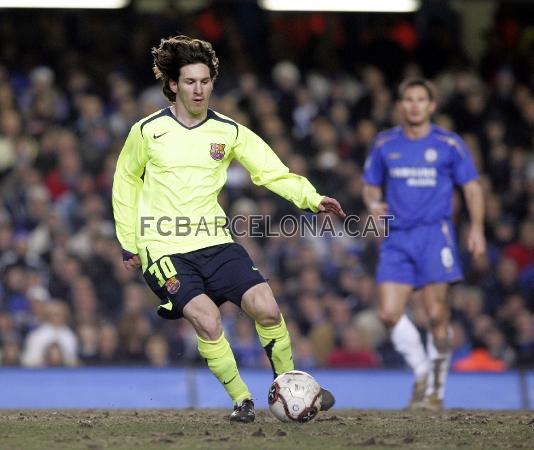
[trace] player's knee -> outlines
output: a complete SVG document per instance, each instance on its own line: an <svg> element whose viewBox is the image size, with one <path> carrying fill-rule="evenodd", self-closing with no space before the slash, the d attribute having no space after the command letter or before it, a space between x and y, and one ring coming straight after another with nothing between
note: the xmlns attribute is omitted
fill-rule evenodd
<svg viewBox="0 0 534 450"><path fill-rule="evenodd" d="M451 351L452 346L452 342L451 338L447 335L448 336L439 337L433 336L434 345L439 352L442 353L446 353L450 351Z"/></svg>
<svg viewBox="0 0 534 450"><path fill-rule="evenodd" d="M255 319L261 326L268 327L278 325L282 320L280 311L277 304L275 302L274 305L270 305L260 311L257 315Z"/></svg>
<svg viewBox="0 0 534 450"><path fill-rule="evenodd" d="M243 298L243 307L254 319L258 323L263 326L273 326L279 324L281 320L281 314L278 305L275 300L271 290L267 284L263 283L253 287L248 291L245 294Z"/></svg>
<svg viewBox="0 0 534 450"><path fill-rule="evenodd" d="M208 316L206 317L198 316L194 318L193 325L197 333L201 338L206 340L213 341L217 340L221 335L223 331L221 321L220 315L218 316Z"/></svg>
<svg viewBox="0 0 534 450"><path fill-rule="evenodd" d="M255 307L253 313L255 321L261 325L265 327L274 326L279 324L281 320L281 315L279 307L270 291L262 293L260 297L255 301Z"/></svg>
<svg viewBox="0 0 534 450"><path fill-rule="evenodd" d="M385 326L389 329L393 328L398 322L403 314L394 310L386 309L379 309L378 314L378 316Z"/></svg>
<svg viewBox="0 0 534 450"><path fill-rule="evenodd" d="M205 335L208 340L213 341L214 341L220 338L223 332L222 326L220 320L219 321L211 320L204 326L203 330Z"/></svg>
<svg viewBox="0 0 534 450"><path fill-rule="evenodd" d="M436 312L432 312L428 314L429 325L432 330L436 329L437 328L447 328L448 326L448 316L447 312L443 312L440 311Z"/></svg>

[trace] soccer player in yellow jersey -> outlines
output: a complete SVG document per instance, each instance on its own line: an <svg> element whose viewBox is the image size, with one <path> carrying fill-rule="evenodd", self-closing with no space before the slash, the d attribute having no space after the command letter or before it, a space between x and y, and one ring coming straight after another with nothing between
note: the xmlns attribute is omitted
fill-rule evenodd
<svg viewBox="0 0 534 450"><path fill-rule="evenodd" d="M234 158L249 171L254 184L264 186L303 209L333 213L341 217L346 216L336 199L319 195L307 179L290 172L266 143L249 129L208 108L218 69L218 60L210 43L184 36L161 39L159 47L152 49L155 76L163 82L163 92L172 105L144 119L133 125L118 160L113 185L113 206L117 235L123 249L125 267L131 269L141 266L147 283L162 301L157 313L165 319L186 318L197 332L199 353L233 400L234 408L229 420L240 422L252 422L255 417L252 396L239 374L233 353L224 335L218 306L229 300L241 307L255 322L260 341L268 356L275 376L294 369L290 339L284 320L271 290L243 247L235 243L220 221L225 215L216 198L225 183L228 166ZM322 410L329 409L335 403L330 391L323 390Z"/></svg>

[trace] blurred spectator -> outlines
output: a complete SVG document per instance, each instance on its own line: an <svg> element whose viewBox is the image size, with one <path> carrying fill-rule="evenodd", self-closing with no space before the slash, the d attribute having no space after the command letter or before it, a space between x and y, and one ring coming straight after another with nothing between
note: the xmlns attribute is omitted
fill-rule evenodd
<svg viewBox="0 0 534 450"><path fill-rule="evenodd" d="M252 321L249 317L242 314L239 314L235 322L233 332L231 335L232 349L234 353L236 360L240 367L260 367L264 352L259 343Z"/></svg>
<svg viewBox="0 0 534 450"><path fill-rule="evenodd" d="M314 355L315 353L313 344L311 340L306 337L294 335L292 343L295 366L300 370L306 371L318 367L318 361Z"/></svg>
<svg viewBox="0 0 534 450"><path fill-rule="evenodd" d="M497 327L491 327L485 334L483 337L483 341L491 356L503 362L506 369L514 365L516 358L515 352L507 342L503 333Z"/></svg>
<svg viewBox="0 0 534 450"><path fill-rule="evenodd" d="M335 343L335 338L334 329L327 319L324 307L320 299L312 294L304 294L299 297L298 303L299 313L297 316L300 320L298 321L300 330L310 343L313 358L318 364L323 364ZM305 347L306 343L301 345Z"/></svg>
<svg viewBox="0 0 534 450"><path fill-rule="evenodd" d="M326 361L326 367L339 368L371 368L378 367L380 364L378 357L373 351L370 345L364 339L359 329L355 326L350 326L344 330L341 339L341 344L331 352Z"/></svg>
<svg viewBox="0 0 534 450"><path fill-rule="evenodd" d="M5 340L2 345L0 349L0 366L20 366L20 346L16 340Z"/></svg>
<svg viewBox="0 0 534 450"><path fill-rule="evenodd" d="M481 284L485 294L486 300L485 309L493 315L497 310L506 296L518 291L519 290L518 279L518 266L516 261L509 258L504 258L499 261L495 271L492 273L488 273L485 279L483 279Z"/></svg>
<svg viewBox="0 0 534 450"><path fill-rule="evenodd" d="M505 248L504 255L507 258L511 259L516 262L519 271L521 271L530 265L534 264L534 221L526 221L521 224L519 232L519 238L517 242L511 244Z"/></svg>
<svg viewBox="0 0 534 450"><path fill-rule="evenodd" d="M30 86L28 90L21 96L20 101L21 109L29 116L28 131L33 135L39 135L43 133L47 127L56 122L62 122L67 118L68 112L68 104L64 96L55 86L55 76L54 72L50 67L44 66L40 66L33 69L29 74Z"/></svg>
<svg viewBox="0 0 534 450"><path fill-rule="evenodd" d="M111 364L116 364L122 361L119 355L120 351L120 345L118 332L115 326L111 324L103 324L98 331L98 350L95 363L108 365Z"/></svg>
<svg viewBox="0 0 534 450"><path fill-rule="evenodd" d="M169 350L169 346L167 342L162 335L153 335L148 338L146 345L146 358L150 366L155 367L167 367L170 363Z"/></svg>
<svg viewBox="0 0 534 450"><path fill-rule="evenodd" d="M81 361L86 364L94 363L97 357L99 349L98 333L99 333L98 327L93 323L83 323L78 326L76 330L79 345L78 354Z"/></svg>
<svg viewBox="0 0 534 450"><path fill-rule="evenodd" d="M142 363L146 361L145 346L151 331L151 326L147 318L140 313L136 312L126 312L119 320L118 328L120 343L120 351L121 357L127 361L137 363Z"/></svg>
<svg viewBox="0 0 534 450"><path fill-rule="evenodd" d="M62 349L57 342L51 342L45 349L43 359L43 367L61 367L66 365L66 363Z"/></svg>
<svg viewBox="0 0 534 450"><path fill-rule="evenodd" d="M46 307L44 322L34 330L30 332L26 338L22 358L22 364L27 367L46 367L47 363L51 362L57 365L76 366L78 363L77 350L78 344L76 336L72 330L68 327L69 317L69 309L65 303L58 301L51 301ZM57 348L51 346L56 344Z"/></svg>

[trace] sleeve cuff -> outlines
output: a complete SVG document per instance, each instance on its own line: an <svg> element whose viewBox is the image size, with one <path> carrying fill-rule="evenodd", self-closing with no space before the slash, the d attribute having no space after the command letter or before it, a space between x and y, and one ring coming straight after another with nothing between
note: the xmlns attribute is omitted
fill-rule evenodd
<svg viewBox="0 0 534 450"><path fill-rule="evenodd" d="M309 208L312 212L317 213L319 212L319 205L323 199L325 197L324 196L317 193L315 193L310 199L308 203L309 207Z"/></svg>
<svg viewBox="0 0 534 450"><path fill-rule="evenodd" d="M122 249L122 257L123 261L126 261L130 259L137 254L128 251L124 249Z"/></svg>

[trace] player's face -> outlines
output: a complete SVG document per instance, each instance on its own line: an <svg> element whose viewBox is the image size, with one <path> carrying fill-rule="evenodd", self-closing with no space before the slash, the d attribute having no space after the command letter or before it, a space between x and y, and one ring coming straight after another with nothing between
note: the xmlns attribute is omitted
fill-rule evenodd
<svg viewBox="0 0 534 450"><path fill-rule="evenodd" d="M209 67L202 63L197 63L183 66L180 71L180 75L177 83L170 83L170 87L174 92L173 85L175 84L177 97L177 107L181 107L192 116L197 116L205 114L208 108L210 98L213 88L213 82L210 76Z"/></svg>
<svg viewBox="0 0 534 450"><path fill-rule="evenodd" d="M406 89L399 103L403 117L407 124L411 126L421 125L428 122L436 108L436 104L430 97L426 89L421 86L414 86Z"/></svg>

